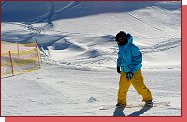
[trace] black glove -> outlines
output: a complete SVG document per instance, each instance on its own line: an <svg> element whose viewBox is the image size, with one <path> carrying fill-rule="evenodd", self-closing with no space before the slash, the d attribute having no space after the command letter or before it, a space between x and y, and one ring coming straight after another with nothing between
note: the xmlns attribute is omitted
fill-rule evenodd
<svg viewBox="0 0 187 122"><path fill-rule="evenodd" d="M132 72L128 72L127 74L126 72L126 79L131 80L134 74Z"/></svg>
<svg viewBox="0 0 187 122"><path fill-rule="evenodd" d="M121 67L117 66L117 72L120 74L121 73L120 68Z"/></svg>

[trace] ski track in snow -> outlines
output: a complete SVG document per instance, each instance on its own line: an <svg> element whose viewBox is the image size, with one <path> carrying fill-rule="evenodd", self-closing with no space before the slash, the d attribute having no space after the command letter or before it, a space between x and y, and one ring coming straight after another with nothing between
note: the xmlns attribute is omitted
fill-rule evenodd
<svg viewBox="0 0 187 122"><path fill-rule="evenodd" d="M157 52L164 51L174 48L179 47L181 44L181 39L177 38L172 38L167 41L165 41L159 42L159 43L149 47L148 46L144 47L140 46L140 48L141 52L146 54L147 53L152 53Z"/></svg>

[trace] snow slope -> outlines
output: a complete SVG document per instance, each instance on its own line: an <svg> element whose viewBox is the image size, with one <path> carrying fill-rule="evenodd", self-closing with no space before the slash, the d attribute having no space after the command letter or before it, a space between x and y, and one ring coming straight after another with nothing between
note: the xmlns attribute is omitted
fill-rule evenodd
<svg viewBox="0 0 187 122"><path fill-rule="evenodd" d="M103 111L99 110L100 105L115 105L116 103L118 86L119 76L114 70L106 71L88 71L67 69L63 66L44 64L41 70L36 71L26 74L19 75L14 77L6 78L2 80L2 115L7 116L29 116L86 116L111 116L116 115L114 108L109 110ZM155 103L166 102L171 102L169 106L161 105L153 108L148 111L143 113L139 112L140 116L180 116L181 112L180 90L181 86L180 79L180 72L173 70L167 70L163 71L143 71L144 76L146 85L150 88L153 94L154 100ZM140 97L133 87L130 87L128 94L127 100L129 105L135 105L143 104ZM124 114L127 116L137 111L141 111L141 107L135 107L133 108L128 108L124 110Z"/></svg>
<svg viewBox="0 0 187 122"><path fill-rule="evenodd" d="M181 15L180 2L84 2L34 2L30 3L26 2L10 2L3 4L2 11L2 33L1 37L3 41L10 42L16 42L25 43L37 40L42 48L51 52L48 56L42 55L43 62L42 69L29 73L1 79L2 87L2 116L9 116L31 115L40 116L95 116L115 116L118 114L136 116L181 116L181 19ZM117 45L114 40L115 35L121 30L124 30L134 36L134 43L138 45L143 54L143 66L142 70L144 75L145 83L152 91L155 103L170 102L169 106L162 105L154 107L149 110L141 109L141 107L127 108L123 111L112 109L105 111L98 111L100 105L116 105L119 76L116 72ZM129 91L127 100L130 105L137 105L141 103L141 98L132 86ZM28 11L30 14L23 14ZM34 10L31 8L35 6Z"/></svg>

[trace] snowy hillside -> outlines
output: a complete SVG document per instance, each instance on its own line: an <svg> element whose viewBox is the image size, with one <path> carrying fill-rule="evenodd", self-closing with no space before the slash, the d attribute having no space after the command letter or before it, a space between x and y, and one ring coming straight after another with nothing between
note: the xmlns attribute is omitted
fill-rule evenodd
<svg viewBox="0 0 187 122"><path fill-rule="evenodd" d="M98 116L115 116L118 111L113 108L106 111L98 111L100 105L116 105L119 76L116 72L117 45L114 40L116 34L121 30L131 34L134 38L134 43L139 47L143 54L143 66L142 70L146 84L153 93L155 106L149 110L146 110L142 113L141 107L128 108L123 111L125 115L144 116L181 116L181 15L180 2L84 2L81 1L77 2L8 2L2 3L2 24L1 22L2 31L1 35L2 41L26 43L37 40L44 51L48 56L42 54L42 69L29 73L7 78L2 78L2 116L37 115L55 115L59 116L63 115ZM135 106L141 103L141 98L132 86L128 94L128 103ZM168 105L156 105L162 102L171 104ZM45 50L49 50L50 54Z"/></svg>

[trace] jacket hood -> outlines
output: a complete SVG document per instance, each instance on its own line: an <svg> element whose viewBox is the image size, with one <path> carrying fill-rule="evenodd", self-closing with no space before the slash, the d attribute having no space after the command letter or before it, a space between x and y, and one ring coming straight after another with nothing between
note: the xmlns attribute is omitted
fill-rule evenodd
<svg viewBox="0 0 187 122"><path fill-rule="evenodd" d="M128 41L127 45L130 44L132 44L133 40L133 38L128 32L127 37Z"/></svg>

